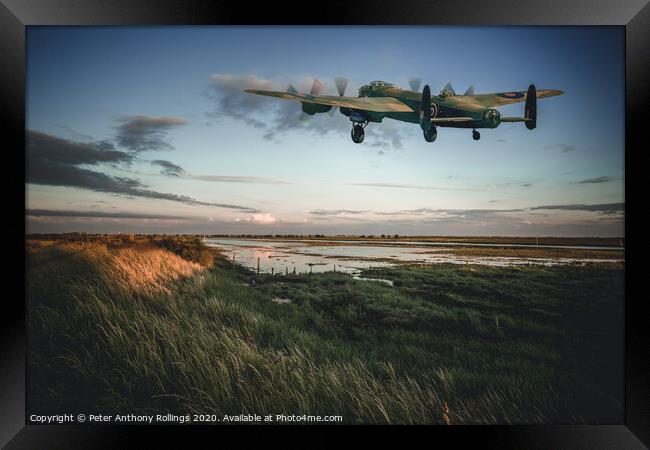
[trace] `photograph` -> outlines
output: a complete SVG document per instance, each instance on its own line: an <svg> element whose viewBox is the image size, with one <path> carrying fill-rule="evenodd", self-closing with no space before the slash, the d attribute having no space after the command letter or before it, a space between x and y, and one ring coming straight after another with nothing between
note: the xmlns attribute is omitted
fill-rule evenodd
<svg viewBox="0 0 650 450"><path fill-rule="evenodd" d="M29 26L25 30L25 194L26 424L197 425L606 425L626 423L625 332L626 33L623 26L374 26L218 25L192 26Z"/></svg>

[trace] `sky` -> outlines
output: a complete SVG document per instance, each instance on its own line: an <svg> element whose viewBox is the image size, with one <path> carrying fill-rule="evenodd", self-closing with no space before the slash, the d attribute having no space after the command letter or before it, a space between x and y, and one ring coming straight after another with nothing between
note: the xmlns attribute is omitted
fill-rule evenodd
<svg viewBox="0 0 650 450"><path fill-rule="evenodd" d="M90 233L319 234L624 236L624 33L619 27L48 27L27 27L26 226L31 233L82 231ZM359 87L373 80L384 80L408 89L408 78L418 77L437 94L448 81L460 95L472 84L477 93L525 91L531 82L539 89L562 89L565 95L538 100L537 129L530 131L520 123L505 123L494 129L481 129L481 140L473 141L470 129L439 128L436 142L425 142L419 125L389 120L368 125L363 145L350 141L351 121L338 112L306 116L298 103L247 94L242 89L286 90L288 84L308 93L315 78L323 83L326 94L336 95L335 76L349 79L346 95L356 96ZM500 107L503 116L523 116L523 103Z"/></svg>

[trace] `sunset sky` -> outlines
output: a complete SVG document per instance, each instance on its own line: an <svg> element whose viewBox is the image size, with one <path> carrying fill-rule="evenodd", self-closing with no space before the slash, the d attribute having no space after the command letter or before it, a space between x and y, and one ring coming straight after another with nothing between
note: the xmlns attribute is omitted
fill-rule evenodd
<svg viewBox="0 0 650 450"><path fill-rule="evenodd" d="M624 36L622 28L574 27L475 27L140 27L27 27L27 137L26 216L28 232L86 231L91 232L190 233L338 234L623 236L624 208ZM340 76L350 79L346 95L356 95L358 87L372 80L384 80L406 88L409 77L419 77L437 93L449 81L460 95L473 83L478 93L526 90L531 82L539 89L562 89L565 95L538 101L538 128L530 132L521 124L502 124L494 130L481 130L481 141L472 141L471 130L440 128L435 143L425 143L418 125L386 120L368 125L364 144L351 143L349 119L339 113L304 116L299 104L243 93L246 88L285 90L289 83L308 93L314 77L324 82L326 93L335 94L334 78ZM500 108L503 115L523 116L523 103Z"/></svg>

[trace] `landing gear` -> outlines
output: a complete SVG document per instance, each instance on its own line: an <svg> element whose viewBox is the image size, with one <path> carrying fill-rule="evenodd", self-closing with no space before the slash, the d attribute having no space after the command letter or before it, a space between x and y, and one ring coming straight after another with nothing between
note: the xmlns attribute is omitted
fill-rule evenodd
<svg viewBox="0 0 650 450"><path fill-rule="evenodd" d="M472 136L474 140L478 141L480 138L480 133L478 131L474 130L472 132Z"/></svg>
<svg viewBox="0 0 650 450"><path fill-rule="evenodd" d="M367 123L364 125L358 124L360 123L355 123L351 131L351 137L353 142L359 144L363 142L365 134L364 131L365 125L367 125Z"/></svg>
<svg viewBox="0 0 650 450"><path fill-rule="evenodd" d="M430 142L434 142L437 136L437 131L435 126L431 126L428 130L423 130L423 134L425 141Z"/></svg>

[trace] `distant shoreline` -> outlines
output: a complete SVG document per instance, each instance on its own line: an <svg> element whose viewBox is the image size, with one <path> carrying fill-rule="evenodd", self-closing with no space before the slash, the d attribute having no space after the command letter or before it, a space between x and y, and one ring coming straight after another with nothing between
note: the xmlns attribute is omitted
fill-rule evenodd
<svg viewBox="0 0 650 450"><path fill-rule="evenodd" d="M456 244L460 245L464 244L503 245L514 246L518 245L527 246L557 246L578 247L582 246L597 247L625 250L625 237L584 237L522 236L414 236L392 235L329 235L313 234L309 235L289 234L269 234L265 235L255 234L164 234L147 234L117 233L107 234L85 233L40 233L38 234L26 234L26 238L38 240L46 239L77 239L81 236L91 239L99 237L112 237L133 235L135 239L144 237L153 238L167 236L195 236L220 239L240 239L325 242L335 241L344 242L355 242L362 245L366 241L373 245L412 242L423 243Z"/></svg>

